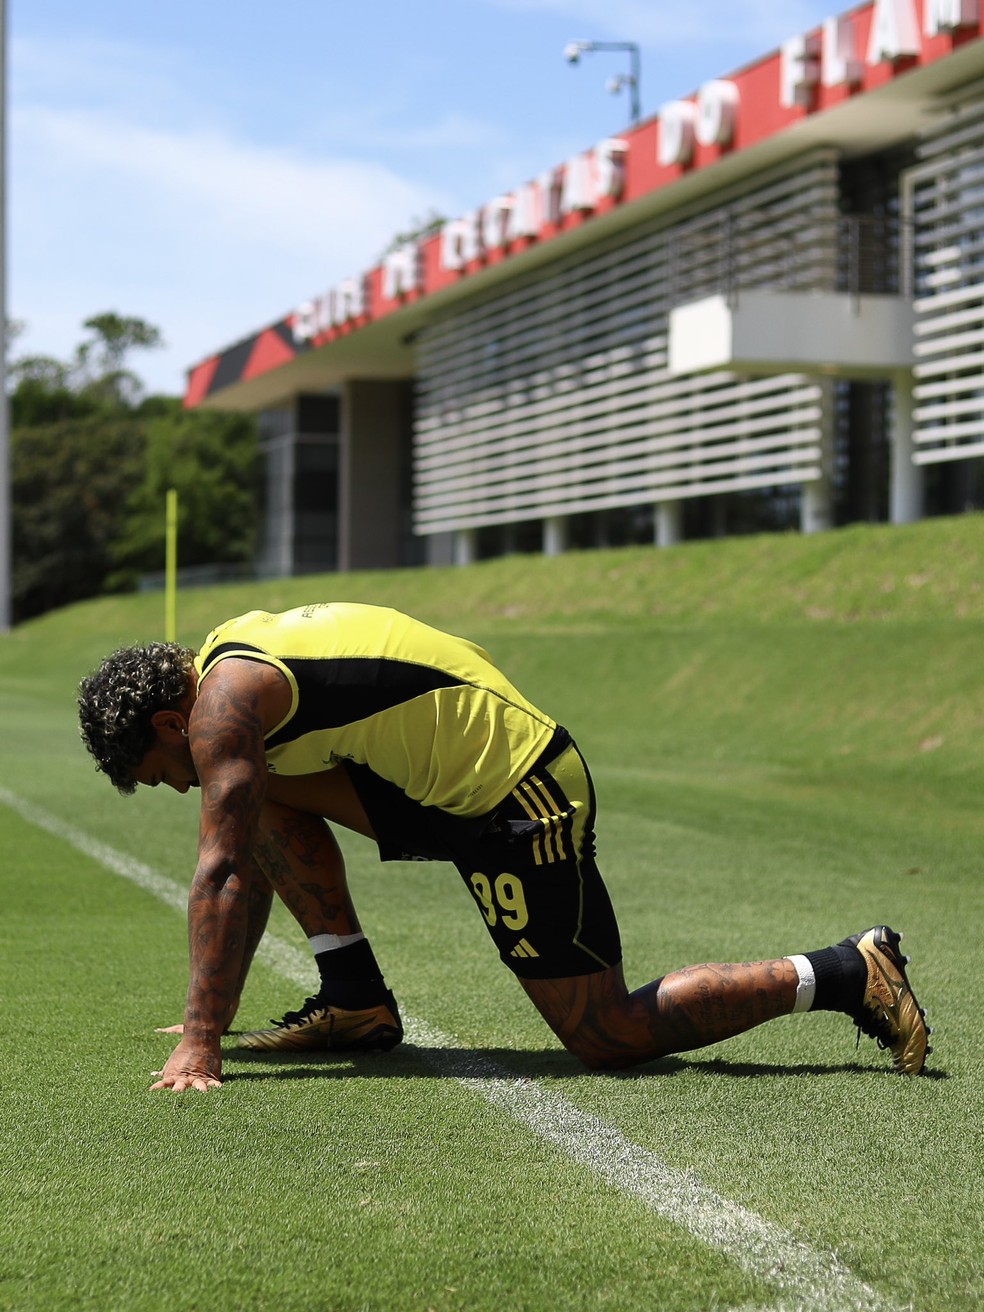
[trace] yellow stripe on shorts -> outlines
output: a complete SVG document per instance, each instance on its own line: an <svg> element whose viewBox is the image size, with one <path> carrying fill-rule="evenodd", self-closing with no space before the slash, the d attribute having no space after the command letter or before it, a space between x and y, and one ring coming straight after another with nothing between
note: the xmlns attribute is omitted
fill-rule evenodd
<svg viewBox="0 0 984 1312"><path fill-rule="evenodd" d="M534 840L534 864L549 864L566 858L562 831L565 815L558 814L559 808L541 778L535 777L522 781L512 792L531 820L538 822L543 827Z"/></svg>

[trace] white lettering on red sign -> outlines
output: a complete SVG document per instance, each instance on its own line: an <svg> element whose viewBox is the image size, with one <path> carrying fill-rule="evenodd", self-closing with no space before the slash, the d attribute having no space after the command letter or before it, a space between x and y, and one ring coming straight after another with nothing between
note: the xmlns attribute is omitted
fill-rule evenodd
<svg viewBox="0 0 984 1312"><path fill-rule="evenodd" d="M619 199L623 191L627 142L617 138L603 140L593 151L570 158L562 172L553 169L519 188L513 196L499 196L481 209L443 224L440 240L440 267L450 271L460 271L470 263L521 238L537 237L545 223L556 223L566 214L594 210L603 198ZM394 256L391 261L396 277L402 266Z"/></svg>
<svg viewBox="0 0 984 1312"><path fill-rule="evenodd" d="M365 311L366 300L364 277L346 279L322 295L302 303L294 312L292 331L295 341L301 342L310 340L331 329L361 316Z"/></svg>
<svg viewBox="0 0 984 1312"><path fill-rule="evenodd" d="M484 248L490 250L503 247L509 239L508 232L508 221L515 202L511 196L500 196L484 207L482 223L482 237Z"/></svg>
<svg viewBox="0 0 984 1312"><path fill-rule="evenodd" d="M560 213L564 214L595 209L601 200L607 198L619 199L624 187L624 163L628 144L619 138L609 138L598 144L592 152L580 154L567 161L560 196Z"/></svg>
<svg viewBox="0 0 984 1312"><path fill-rule="evenodd" d="M695 132L697 141L704 146L728 146L733 138L740 100L739 89L735 83L723 80L714 80L703 85L698 93Z"/></svg>
<svg viewBox="0 0 984 1312"><path fill-rule="evenodd" d="M924 33L931 37L946 32L955 31L962 27L973 26L977 24L979 17L979 0L925 0L924 23Z"/></svg>
<svg viewBox="0 0 984 1312"><path fill-rule="evenodd" d="M675 101L664 105L659 114L659 132L657 154L659 164L665 167L688 164L692 156L697 112L695 104L688 101Z"/></svg>
<svg viewBox="0 0 984 1312"><path fill-rule="evenodd" d="M417 289L421 284L420 253L418 244L413 242L403 244L387 254L383 262L383 296L389 300Z"/></svg>
<svg viewBox="0 0 984 1312"><path fill-rule="evenodd" d="M333 305L335 325L339 325L364 315L366 307L365 282L363 277L345 279L335 288Z"/></svg>
<svg viewBox="0 0 984 1312"><path fill-rule="evenodd" d="M919 29L913 0L876 0L866 58L868 65L874 65L887 60L892 61L919 54L921 49Z"/></svg>
<svg viewBox="0 0 984 1312"><path fill-rule="evenodd" d="M599 144L594 151L597 195L599 199L605 198L620 199L624 190L625 176L625 162L628 150L627 142L619 138L609 138Z"/></svg>
<svg viewBox="0 0 984 1312"><path fill-rule="evenodd" d="M787 109L809 104L820 77L819 55L822 49L816 35L794 36L783 43L780 53L780 104Z"/></svg>
<svg viewBox="0 0 984 1312"><path fill-rule="evenodd" d="M543 209L540 190L536 182L528 182L518 188L514 198L512 207L507 217L506 234L509 242L522 238L536 237L543 223Z"/></svg>
<svg viewBox="0 0 984 1312"><path fill-rule="evenodd" d="M460 222L460 253L462 261L465 265L480 258L484 252L482 237L482 212L479 208L466 214Z"/></svg>
<svg viewBox="0 0 984 1312"><path fill-rule="evenodd" d="M309 300L298 306L294 313L292 331L295 341L304 341L308 340L316 335L316 311L317 301Z"/></svg>
<svg viewBox="0 0 984 1312"><path fill-rule="evenodd" d="M542 218L544 223L555 224L559 222L561 215L560 201L562 186L562 176L557 169L551 169L538 176L537 185L540 191L542 208Z"/></svg>
<svg viewBox="0 0 984 1312"><path fill-rule="evenodd" d="M595 204L594 181L591 156L587 154L581 154L568 159L565 165L560 200L560 213L565 214L593 209Z"/></svg>
<svg viewBox="0 0 984 1312"><path fill-rule="evenodd" d="M453 271L461 269L464 262L461 257L461 219L448 220L442 227L440 235L440 247L439 264L442 269Z"/></svg>
<svg viewBox="0 0 984 1312"><path fill-rule="evenodd" d="M827 87L859 85L863 77L863 63L857 55L856 44L856 32L853 22L840 18L827 18L822 27L822 51L821 64L823 85Z"/></svg>
<svg viewBox="0 0 984 1312"><path fill-rule="evenodd" d="M810 105L818 83L827 87L859 85L863 79L864 63L876 65L885 61L895 62L921 53L921 40L914 0L875 0L869 39L864 62L859 58L855 25L851 17L829 18L823 23L820 38L813 34L793 37L782 45L780 55L780 103L787 108ZM977 24L979 15L979 0L925 0L924 30L930 36Z"/></svg>
<svg viewBox="0 0 984 1312"><path fill-rule="evenodd" d="M445 223L441 231L441 245L440 264L445 270L455 271L463 269L466 265L479 258L484 252L482 237L482 210L475 210L460 218Z"/></svg>
<svg viewBox="0 0 984 1312"><path fill-rule="evenodd" d="M660 166L687 165L692 158L695 140L705 146L727 146L733 138L740 102L740 94L736 83L724 80L713 80L703 85L698 92L696 102L681 100L668 103L660 110L657 155Z"/></svg>

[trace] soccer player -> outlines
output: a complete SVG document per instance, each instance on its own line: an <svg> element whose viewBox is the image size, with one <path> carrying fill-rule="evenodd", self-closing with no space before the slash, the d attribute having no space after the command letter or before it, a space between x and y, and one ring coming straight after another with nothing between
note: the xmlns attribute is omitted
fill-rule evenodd
<svg viewBox="0 0 984 1312"><path fill-rule="evenodd" d="M321 976L320 991L269 1029L240 1035L239 1046L256 1049L389 1048L403 1038L399 1012L350 901L342 859L327 820L376 840L381 860L436 859L453 863L471 893L502 959L561 1042L592 1069L616 1069L715 1043L782 1015L819 1009L841 1011L890 1052L897 1071L914 1075L923 1069L929 1032L908 980L898 934L883 924L816 951L751 963L696 965L674 971L630 993L624 981L617 921L595 860L595 795L585 762L567 731L525 699L480 647L387 608L321 602L279 614L254 611L221 624L198 652L163 642L116 651L80 687L81 734L99 769L126 795L140 785L201 790L198 860L189 895L190 977L182 1036L153 1089L207 1089L221 1084L221 1037L232 1019L275 889L309 938Z"/></svg>

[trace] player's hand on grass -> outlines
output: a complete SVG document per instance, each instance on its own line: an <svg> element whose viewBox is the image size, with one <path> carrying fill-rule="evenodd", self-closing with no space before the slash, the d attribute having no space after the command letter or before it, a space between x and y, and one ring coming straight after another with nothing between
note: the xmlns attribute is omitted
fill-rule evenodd
<svg viewBox="0 0 984 1312"><path fill-rule="evenodd" d="M154 1073L162 1077L151 1085L151 1090L169 1089L174 1092L182 1092L190 1088L206 1093L209 1089L221 1087L221 1054L217 1044L213 1046L182 1037L181 1042L168 1059L162 1071Z"/></svg>

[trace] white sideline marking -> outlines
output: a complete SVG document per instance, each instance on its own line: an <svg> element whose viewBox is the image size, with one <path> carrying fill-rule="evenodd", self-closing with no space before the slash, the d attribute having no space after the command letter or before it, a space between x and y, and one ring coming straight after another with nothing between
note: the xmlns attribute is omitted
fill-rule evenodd
<svg viewBox="0 0 984 1312"><path fill-rule="evenodd" d="M780 1289L785 1297L767 1309L741 1308L734 1312L902 1312L854 1275L833 1252L816 1251L789 1232L703 1186L693 1172L673 1168L599 1118L579 1110L565 1098L526 1078L521 1078L477 1054L462 1050L459 1041L421 1021L404 1018L406 1035L412 1043L429 1049L427 1060L506 1115L518 1121L579 1163L724 1255L749 1274ZM124 877L178 911L187 910L187 890L150 867L118 851L0 786L0 801L30 823L63 840L116 875ZM267 933L256 956L291 982L306 988L312 983L311 954Z"/></svg>

